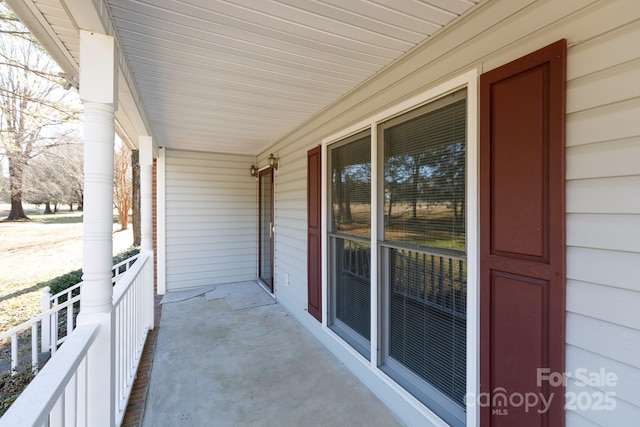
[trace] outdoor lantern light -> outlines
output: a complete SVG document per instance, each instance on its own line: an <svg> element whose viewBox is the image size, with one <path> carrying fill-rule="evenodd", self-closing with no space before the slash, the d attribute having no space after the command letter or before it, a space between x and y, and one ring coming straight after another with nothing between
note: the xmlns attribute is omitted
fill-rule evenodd
<svg viewBox="0 0 640 427"><path fill-rule="evenodd" d="M272 152L267 159L268 160L269 166L277 170L279 165L279 159L274 156Z"/></svg>
<svg viewBox="0 0 640 427"><path fill-rule="evenodd" d="M255 177L257 173L258 170L257 170L256 166L252 164L250 168L250 172L251 176Z"/></svg>

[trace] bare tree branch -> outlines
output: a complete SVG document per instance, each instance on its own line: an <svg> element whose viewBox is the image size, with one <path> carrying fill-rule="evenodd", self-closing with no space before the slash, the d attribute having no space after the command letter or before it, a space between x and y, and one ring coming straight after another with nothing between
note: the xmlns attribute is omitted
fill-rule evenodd
<svg viewBox="0 0 640 427"><path fill-rule="evenodd" d="M114 203L118 212L120 225L122 230L128 229L129 217L129 212L133 206L132 189L132 182L131 153L124 143L116 148L114 155Z"/></svg>
<svg viewBox="0 0 640 427"><path fill-rule="evenodd" d="M9 220L26 218L22 205L22 196L25 191L24 182L24 175L30 161L37 161L44 170L46 165L42 163L42 154L64 141L73 130L69 123L80 118L79 102L72 100L72 92L64 91L61 85L62 80L58 75L60 69L17 19L4 3L0 1L0 56L3 60L0 64L0 140L0 151L6 158L9 166L10 182L11 210Z"/></svg>

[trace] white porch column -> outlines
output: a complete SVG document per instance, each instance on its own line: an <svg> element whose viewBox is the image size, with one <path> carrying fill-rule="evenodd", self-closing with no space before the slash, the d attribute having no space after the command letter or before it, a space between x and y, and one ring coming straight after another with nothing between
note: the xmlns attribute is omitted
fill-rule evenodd
<svg viewBox="0 0 640 427"><path fill-rule="evenodd" d="M163 296L166 292L166 207L166 185L165 181L166 169L166 149L161 147L158 154L156 176L156 205L157 223L156 227L157 237L157 293Z"/></svg>
<svg viewBox="0 0 640 427"><path fill-rule="evenodd" d="M89 352L87 403L88 426L111 427L115 425L115 360L113 332L112 301L113 289L111 281L112 255L114 148L115 129L114 122L117 103L117 80L115 42L113 37L81 30L80 35L80 96L85 107L84 140L84 213L83 285L81 296L81 308L78 324L99 324L98 335Z"/></svg>
<svg viewBox="0 0 640 427"><path fill-rule="evenodd" d="M149 262L153 264L153 228L152 205L153 190L152 186L153 162L153 142L151 136L139 136L139 143L140 183L140 197L141 201L140 205L141 215L141 252L150 254L150 258ZM145 302L147 315L147 325L149 329L153 329L154 325L154 285L153 268L150 268L151 273L147 280L147 297Z"/></svg>
<svg viewBox="0 0 640 427"><path fill-rule="evenodd" d="M152 216L152 180L153 156L152 137L148 136L140 136L139 141L140 184L141 206L140 204L141 214L141 251L153 251L153 244L152 235L153 231Z"/></svg>

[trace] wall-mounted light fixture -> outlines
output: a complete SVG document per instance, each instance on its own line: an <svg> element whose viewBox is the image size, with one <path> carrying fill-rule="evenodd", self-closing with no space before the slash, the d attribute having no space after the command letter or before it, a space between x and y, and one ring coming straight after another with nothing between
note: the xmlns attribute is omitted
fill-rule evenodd
<svg viewBox="0 0 640 427"><path fill-rule="evenodd" d="M62 85L65 90L70 90L68 89L74 88L79 91L79 83L76 77L73 75L69 73L59 72L58 75L63 81L62 80Z"/></svg>
<svg viewBox="0 0 640 427"><path fill-rule="evenodd" d="M255 165L252 164L250 168L250 172L251 176L255 177L258 171L258 170Z"/></svg>
<svg viewBox="0 0 640 427"><path fill-rule="evenodd" d="M268 162L269 166L277 170L279 166L279 159L274 156L273 153L271 153L268 158Z"/></svg>

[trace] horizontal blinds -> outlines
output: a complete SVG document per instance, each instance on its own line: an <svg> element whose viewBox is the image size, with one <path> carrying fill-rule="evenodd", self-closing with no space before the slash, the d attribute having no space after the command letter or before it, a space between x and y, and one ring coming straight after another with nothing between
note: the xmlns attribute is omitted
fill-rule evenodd
<svg viewBox="0 0 640 427"><path fill-rule="evenodd" d="M345 239L335 238L335 252L336 274L335 293L336 299L335 314L336 318L343 322L366 340L370 341L370 282L370 269L371 249L370 244L352 241Z"/></svg>
<svg viewBox="0 0 640 427"><path fill-rule="evenodd" d="M332 222L331 227L332 231L356 236L369 237L371 233L371 166L370 133L366 131L346 140L331 148L331 216Z"/></svg>
<svg viewBox="0 0 640 427"><path fill-rule="evenodd" d="M465 91L460 91L422 109L417 110L386 123L382 127L384 158L384 190L385 240L405 243L420 246L465 251L465 171L466 147L466 100Z"/></svg>
<svg viewBox="0 0 640 427"><path fill-rule="evenodd" d="M389 291L390 310L389 323L389 355L421 378L429 383L459 405L464 407L464 395L466 391L466 261L464 260L400 249L389 249L389 256L391 285Z"/></svg>
<svg viewBox="0 0 640 427"><path fill-rule="evenodd" d="M388 248L385 257L388 284L386 298L388 302L387 326L388 342L387 356L404 368L389 374L404 384L428 383L429 387L409 386L409 390L435 410L444 419L454 424L464 417L464 397L466 386L466 304L467 286L465 226L466 92L462 90L383 124L381 128L384 162L384 245Z"/></svg>
<svg viewBox="0 0 640 427"><path fill-rule="evenodd" d="M330 175L331 185L330 192L331 220L330 231L339 235L331 235L331 273L330 277L332 317L329 327L365 357L370 358L370 308L371 288L370 271L371 247L370 243L362 240L371 236L371 145L370 132L368 131L353 136L330 146Z"/></svg>

